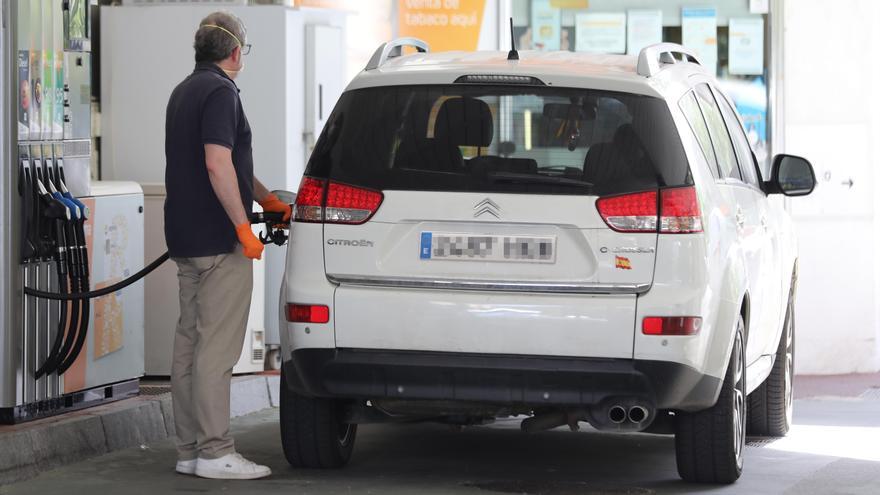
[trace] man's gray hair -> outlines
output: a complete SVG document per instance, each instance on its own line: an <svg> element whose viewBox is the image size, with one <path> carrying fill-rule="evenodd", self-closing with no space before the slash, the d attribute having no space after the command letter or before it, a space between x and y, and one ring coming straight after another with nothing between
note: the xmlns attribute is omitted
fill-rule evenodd
<svg viewBox="0 0 880 495"><path fill-rule="evenodd" d="M211 62L216 63L229 57L235 48L246 43L246 30L242 21L231 13L221 11L210 14L200 22L199 28L196 32L194 44L196 62Z"/></svg>

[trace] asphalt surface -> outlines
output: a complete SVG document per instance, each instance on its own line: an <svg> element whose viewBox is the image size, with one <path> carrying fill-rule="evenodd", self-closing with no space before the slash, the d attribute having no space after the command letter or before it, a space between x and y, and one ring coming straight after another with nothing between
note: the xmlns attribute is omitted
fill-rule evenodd
<svg viewBox="0 0 880 495"><path fill-rule="evenodd" d="M61 494L65 495L195 493L302 494L372 493L380 494L532 494L536 495L688 493L809 494L880 494L880 394L876 397L796 400L795 425L788 438L772 441L751 438L747 448L743 478L731 486L689 485L681 482L676 474L673 437L642 434L603 434L586 427L576 434L563 429L535 434L520 433L517 421L500 421L492 426L467 428L458 433L443 425L367 425L360 428L353 458L345 469L328 471L290 469L283 459L278 433L278 411L270 408L232 421L239 452L273 469L273 477L256 481L216 481L175 474L173 468L176 454L170 440L113 453L47 472L32 480L0 488L2 494Z"/></svg>

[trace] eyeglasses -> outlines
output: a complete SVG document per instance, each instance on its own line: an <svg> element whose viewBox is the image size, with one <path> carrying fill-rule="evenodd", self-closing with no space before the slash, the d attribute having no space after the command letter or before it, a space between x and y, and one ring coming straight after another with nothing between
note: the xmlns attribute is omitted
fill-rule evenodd
<svg viewBox="0 0 880 495"><path fill-rule="evenodd" d="M212 24L205 24L200 27L206 27L219 29L230 35L240 46L242 55L249 55L252 45L250 44L242 44L238 37L230 31L220 26Z"/></svg>

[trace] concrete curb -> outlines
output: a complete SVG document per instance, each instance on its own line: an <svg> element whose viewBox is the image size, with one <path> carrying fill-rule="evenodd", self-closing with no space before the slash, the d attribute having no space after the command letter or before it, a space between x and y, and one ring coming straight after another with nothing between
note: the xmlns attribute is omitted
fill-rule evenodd
<svg viewBox="0 0 880 495"><path fill-rule="evenodd" d="M141 396L74 412L60 416L12 426L0 426L0 486L32 478L41 472L117 450L138 446L175 436L170 392L161 395ZM280 380L277 375L253 375L232 378L230 417L241 416L278 405Z"/></svg>

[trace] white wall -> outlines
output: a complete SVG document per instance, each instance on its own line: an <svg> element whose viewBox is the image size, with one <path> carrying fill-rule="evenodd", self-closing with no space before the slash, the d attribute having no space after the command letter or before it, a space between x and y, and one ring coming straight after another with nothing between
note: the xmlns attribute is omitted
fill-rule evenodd
<svg viewBox="0 0 880 495"><path fill-rule="evenodd" d="M800 279L797 306L797 373L830 374L877 371L880 367L880 266L877 260L878 234L880 230L880 175L874 173L872 165L880 163L880 70L874 54L880 53L880 3L873 0L785 0L784 67L783 73L785 152L804 156L812 160L820 184L812 196L789 201L798 228L800 245Z"/></svg>

